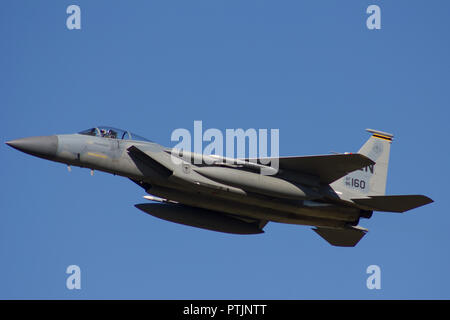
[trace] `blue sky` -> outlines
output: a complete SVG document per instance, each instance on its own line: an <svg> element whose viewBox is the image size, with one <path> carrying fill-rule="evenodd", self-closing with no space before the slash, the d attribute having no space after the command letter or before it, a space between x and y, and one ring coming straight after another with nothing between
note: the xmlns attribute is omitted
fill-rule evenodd
<svg viewBox="0 0 450 320"><path fill-rule="evenodd" d="M387 188L389 194L426 194L436 202L405 214L375 213L372 219L359 223L371 231L355 248L338 248L330 246L307 227L268 223L265 234L253 236L233 236L174 224L143 214L132 205L143 202L144 191L126 179L96 172L92 178L87 169L73 168L70 174L63 165L27 156L4 145L0 145L0 298L129 299L450 299L448 168L449 161L448 128L450 92L450 43L448 17L449 1L274 1L249 0L131 1L8 1L3 1L0 13L0 125L2 142L20 137L77 132L99 124L124 128L170 147L170 133L177 128L193 129L193 120L202 120L204 128L276 128L280 130L280 155L305 155L357 151L369 136L363 129L372 128L394 133ZM65 269L73 263L81 267L82 290L67 290ZM82 30L66 29L66 8L73 3L81 7ZM381 30L367 30L365 9L373 3L381 6ZM381 267L381 290L366 289L366 267L375 264Z"/></svg>

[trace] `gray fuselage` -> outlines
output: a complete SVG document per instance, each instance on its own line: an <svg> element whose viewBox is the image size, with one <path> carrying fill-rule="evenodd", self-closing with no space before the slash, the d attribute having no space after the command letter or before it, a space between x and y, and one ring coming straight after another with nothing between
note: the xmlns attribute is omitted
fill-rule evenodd
<svg viewBox="0 0 450 320"><path fill-rule="evenodd" d="M302 185L279 177L263 176L258 173L218 166L199 166L199 174L193 170L188 170L181 164L175 164L170 159L172 150L153 142L133 140L126 140L76 134L56 135L58 141L56 153L50 160L64 163L70 165L93 169L129 178L143 186L149 194L168 199L187 205L262 220L286 223L319 226L342 227L348 224L357 224L361 213L360 209L345 205L336 200L326 204L326 196L320 196L320 191L324 190L328 194L325 187L317 188L311 200L306 197L301 200L295 199L295 189L299 190L299 198L306 193L301 193ZM174 173L168 176L138 158L133 157L128 151L131 146L135 146L152 156L158 155ZM232 177L227 179L233 171L238 175L233 182ZM280 192L283 188L287 189L285 198ZM259 180L262 187L257 189ZM213 173L204 173L209 170ZM321 201L315 201L318 197ZM271 181L260 181L264 179Z"/></svg>

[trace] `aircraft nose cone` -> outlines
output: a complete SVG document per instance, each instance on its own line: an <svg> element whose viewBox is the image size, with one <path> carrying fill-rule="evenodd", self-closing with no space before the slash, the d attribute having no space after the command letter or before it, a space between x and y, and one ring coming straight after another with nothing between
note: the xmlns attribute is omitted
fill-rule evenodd
<svg viewBox="0 0 450 320"><path fill-rule="evenodd" d="M30 137L8 141L6 144L16 149L29 154L40 157L48 159L52 159L56 155L58 144L58 139L56 135L46 136Z"/></svg>

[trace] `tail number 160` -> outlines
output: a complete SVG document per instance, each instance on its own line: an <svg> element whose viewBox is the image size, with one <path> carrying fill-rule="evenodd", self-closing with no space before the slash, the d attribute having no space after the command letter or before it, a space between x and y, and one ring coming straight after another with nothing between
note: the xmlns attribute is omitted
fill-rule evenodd
<svg viewBox="0 0 450 320"><path fill-rule="evenodd" d="M352 178L350 182L351 186L356 188L365 189L366 185L366 182L363 180L358 179L354 178Z"/></svg>

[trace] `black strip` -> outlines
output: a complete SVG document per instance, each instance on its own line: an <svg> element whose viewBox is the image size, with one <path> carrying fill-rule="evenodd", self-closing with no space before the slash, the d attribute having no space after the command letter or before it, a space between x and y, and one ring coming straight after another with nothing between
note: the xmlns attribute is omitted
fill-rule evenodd
<svg viewBox="0 0 450 320"><path fill-rule="evenodd" d="M390 141L392 141L392 138L391 137L383 136L375 134L372 136L383 139Z"/></svg>
<svg viewBox="0 0 450 320"><path fill-rule="evenodd" d="M47 300L43 301L0 301L0 306L6 315L8 307L16 317L25 312L31 312L33 319L37 316L36 312L42 312L42 315L69 313L73 317L85 319L87 314L94 316L98 313L103 319L110 316L114 318L123 319L132 318L132 314L136 315L141 314L146 319L256 319L293 319L326 318L336 319L341 317L361 319L361 314L370 313L371 317L385 318L387 313L392 317L407 318L408 313L415 315L422 311L428 315L432 309L433 314L445 314L450 306L450 301L415 300L409 301L404 300L400 301L372 301L368 300L350 301L278 300L181 300L168 301L164 300L136 301L131 300L123 301L94 300L84 301L77 300L67 301L60 300L56 301ZM214 317L210 314L187 314L202 307L210 307L217 308ZM61 312L54 310L61 306Z"/></svg>

